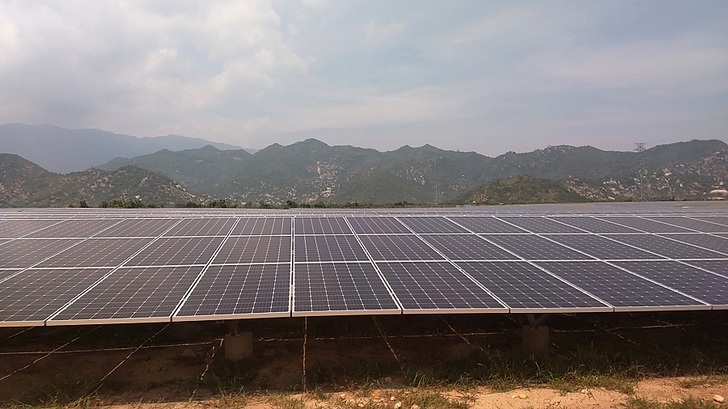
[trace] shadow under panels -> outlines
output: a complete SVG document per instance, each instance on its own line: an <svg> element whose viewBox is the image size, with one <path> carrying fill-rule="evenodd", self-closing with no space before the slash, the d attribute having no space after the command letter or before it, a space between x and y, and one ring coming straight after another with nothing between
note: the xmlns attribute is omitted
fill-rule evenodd
<svg viewBox="0 0 728 409"><path fill-rule="evenodd" d="M710 309L710 306L701 302L625 271L618 267L602 262L574 261L566 262L536 262L538 266L542 267L564 280L615 307L615 311L678 310L682 309L691 310Z"/></svg>

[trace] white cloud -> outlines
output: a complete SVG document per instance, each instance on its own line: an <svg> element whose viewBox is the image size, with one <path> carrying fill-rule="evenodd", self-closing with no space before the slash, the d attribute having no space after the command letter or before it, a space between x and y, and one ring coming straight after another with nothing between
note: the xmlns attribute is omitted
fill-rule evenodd
<svg viewBox="0 0 728 409"><path fill-rule="evenodd" d="M366 26L365 35L365 42L369 45L374 45L387 42L401 33L406 29L406 25L401 22L391 22L385 25L381 25L375 22L371 22Z"/></svg>

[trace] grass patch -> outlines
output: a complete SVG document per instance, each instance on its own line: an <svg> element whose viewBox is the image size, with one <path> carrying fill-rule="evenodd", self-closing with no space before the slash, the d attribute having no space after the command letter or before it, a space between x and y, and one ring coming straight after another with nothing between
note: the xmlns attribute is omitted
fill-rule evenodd
<svg viewBox="0 0 728 409"><path fill-rule="evenodd" d="M306 405L306 401L304 397L296 397L288 395L280 394L273 394L268 397L267 402L271 407L279 409L305 409Z"/></svg>
<svg viewBox="0 0 728 409"><path fill-rule="evenodd" d="M679 386L683 388L688 389L695 387L709 385L715 383L723 383L728 382L728 375L724 374L716 374L718 375L699 376L682 379L677 382Z"/></svg>
<svg viewBox="0 0 728 409"><path fill-rule="evenodd" d="M251 388L256 375L256 366L250 361L232 362L224 360L220 360L206 375L198 380L198 386L223 394L228 394L232 392L242 392Z"/></svg>
<svg viewBox="0 0 728 409"><path fill-rule="evenodd" d="M52 381L35 389L31 394L24 396L21 400L14 403L15 407L31 407L38 406L86 408L97 407L100 403L98 396L91 392L96 383L73 375L61 375L59 374L53 377Z"/></svg>

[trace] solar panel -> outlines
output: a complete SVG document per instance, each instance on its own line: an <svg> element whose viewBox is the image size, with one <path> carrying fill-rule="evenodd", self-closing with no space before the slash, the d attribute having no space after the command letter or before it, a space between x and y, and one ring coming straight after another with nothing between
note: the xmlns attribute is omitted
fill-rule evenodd
<svg viewBox="0 0 728 409"><path fill-rule="evenodd" d="M236 209L214 210L160 209L96 210L52 209L0 210L0 294L13 301L11 308L0 298L0 326L85 323L181 321L284 316L421 313L622 311L726 308L723 289L728 278L728 205L720 203L614 203L579 205L463 207L452 209L258 210Z"/></svg>
<svg viewBox="0 0 728 409"><path fill-rule="evenodd" d="M724 237L716 235L698 234L665 234L664 237L707 249L728 255L728 237Z"/></svg>
<svg viewBox="0 0 728 409"><path fill-rule="evenodd" d="M540 262L536 263L556 275L564 279L615 307L615 311L635 311L655 309L667 309L674 310L682 308L689 309L705 309L710 307L688 297L654 283L641 278L612 265L602 262L580 262Z"/></svg>
<svg viewBox="0 0 728 409"><path fill-rule="evenodd" d="M578 228L593 233L636 233L640 231L631 228L607 221L598 219L590 216L561 216L559 217L553 217L552 219Z"/></svg>
<svg viewBox="0 0 728 409"><path fill-rule="evenodd" d="M201 266L181 267L122 268L115 271L102 281L49 320L47 325L63 325L77 322L94 323L133 322L137 321L150 322L163 322L170 321L173 312L197 277L202 270Z"/></svg>
<svg viewBox="0 0 728 409"><path fill-rule="evenodd" d="M501 304L454 266L445 262L383 262L377 264L386 280L390 285L403 308L403 313L438 313L455 312L463 313L508 312L507 308Z"/></svg>
<svg viewBox="0 0 728 409"><path fill-rule="evenodd" d="M686 263L703 269L715 273L720 274L728 278L728 260L691 260L686 262Z"/></svg>
<svg viewBox="0 0 728 409"><path fill-rule="evenodd" d="M0 326L32 326L43 325L45 320L95 282L111 271L111 269L54 269L34 270L30 269L3 282L0 288Z"/></svg>
<svg viewBox="0 0 728 409"><path fill-rule="evenodd" d="M290 316L290 264L269 264L260 265L213 266L209 267L173 318L174 321L185 321L215 319L230 319L263 316L273 317Z"/></svg>
<svg viewBox="0 0 728 409"><path fill-rule="evenodd" d="M686 217L675 216L673 217L649 217L653 220L678 226L698 232L728 232L728 226L708 222Z"/></svg>
<svg viewBox="0 0 728 409"><path fill-rule="evenodd" d="M694 218L712 223L717 224L719 224L723 226L728 226L728 216L694 216Z"/></svg>
<svg viewBox="0 0 728 409"><path fill-rule="evenodd" d="M690 230L676 226L640 217L600 217L602 219L638 230L642 232L651 233L669 233L690 232Z"/></svg>
<svg viewBox="0 0 728 409"><path fill-rule="evenodd" d="M297 236L295 240L295 258L296 262L347 261L351 261L368 260L367 255L354 235L339 235L337 236Z"/></svg>
<svg viewBox="0 0 728 409"><path fill-rule="evenodd" d="M151 241L151 239L88 239L36 265L36 267L115 267L131 256Z"/></svg>
<svg viewBox="0 0 728 409"><path fill-rule="evenodd" d="M475 279L500 299L514 312L575 312L583 310L602 311L611 311L611 308L593 297L567 284L533 265L523 262L464 262L458 264Z"/></svg>
<svg viewBox="0 0 728 409"><path fill-rule="evenodd" d="M453 221L471 231L475 233L525 233L525 230L519 228L496 218L492 216L476 217L449 217L450 220Z"/></svg>
<svg viewBox="0 0 728 409"><path fill-rule="evenodd" d="M577 260L590 259L591 257L568 248L539 236L529 235L483 235L484 238L527 260Z"/></svg>
<svg viewBox="0 0 728 409"><path fill-rule="evenodd" d="M645 259L662 259L664 257L651 253L599 236L587 234L580 234L576 235L557 235L549 236L549 238L576 250L583 252L599 259L606 260Z"/></svg>
<svg viewBox="0 0 728 409"><path fill-rule="evenodd" d="M635 246L660 255L674 259L722 258L726 256L725 255L712 251L654 235L638 234L636 235L609 235L610 238Z"/></svg>
<svg viewBox="0 0 728 409"><path fill-rule="evenodd" d="M707 303L712 304L714 308L728 309L728 278L714 274L680 263L672 261L657 261L653 262L623 262L614 264L636 273L674 289L678 289L683 293L699 299Z"/></svg>
<svg viewBox="0 0 728 409"><path fill-rule="evenodd" d="M375 260L444 260L444 258L419 238L412 235L369 235L359 237L374 261Z"/></svg>
<svg viewBox="0 0 728 409"><path fill-rule="evenodd" d="M177 265L206 264L213 255L224 238L216 237L190 237L188 238L162 238L157 240L126 263L127 266L156 266Z"/></svg>
<svg viewBox="0 0 728 409"><path fill-rule="evenodd" d="M346 223L343 217L297 217L295 220L295 231L297 235L306 234L352 234L351 230Z"/></svg>
<svg viewBox="0 0 728 409"><path fill-rule="evenodd" d="M523 229L533 233L579 233L584 231L543 217L499 217L505 221L511 223Z"/></svg>
<svg viewBox="0 0 728 409"><path fill-rule="evenodd" d="M24 219L22 220L8 220L3 223L0 229L0 237L5 238L19 238L48 227L61 221L57 220L42 220Z"/></svg>
<svg viewBox="0 0 728 409"><path fill-rule="evenodd" d="M178 224L163 235L167 236L225 236L230 230L236 220L235 218L202 218L200 219L184 219Z"/></svg>
<svg viewBox="0 0 728 409"><path fill-rule="evenodd" d="M413 231L417 233L466 233L467 230L448 220L441 217L399 217L398 219L408 226Z"/></svg>
<svg viewBox="0 0 728 409"><path fill-rule="evenodd" d="M95 237L157 237L180 220L176 219L143 219L131 219L123 220Z"/></svg>
<svg viewBox="0 0 728 409"><path fill-rule="evenodd" d="M355 233L362 234L386 234L409 233L409 230L401 223L397 219L389 217L348 217L347 219L350 223Z"/></svg>
<svg viewBox="0 0 728 409"><path fill-rule="evenodd" d="M365 314L399 313L400 309L374 267L369 263L311 263L313 264L297 265L295 275L294 316L319 315L328 315L333 312L349 315L367 313Z"/></svg>
<svg viewBox="0 0 728 409"><path fill-rule="evenodd" d="M511 260L518 259L518 257L502 249L478 236L472 235L430 235L423 238L451 260Z"/></svg>
<svg viewBox="0 0 728 409"><path fill-rule="evenodd" d="M24 237L37 238L86 238L96 234L112 226L120 221L119 219L110 219L106 220L103 219L99 220L66 220L30 234Z"/></svg>
<svg viewBox="0 0 728 409"><path fill-rule="evenodd" d="M231 234L234 235L290 235L291 231L291 219L287 217L262 217L252 218L246 217L240 219Z"/></svg>
<svg viewBox="0 0 728 409"><path fill-rule="evenodd" d="M42 261L53 256L74 245L82 241L78 239L18 239L7 243L0 247L0 265L4 268L25 268L33 266Z"/></svg>
<svg viewBox="0 0 728 409"><path fill-rule="evenodd" d="M235 264L258 263L270 263L289 262L291 253L291 242L290 237L280 236L251 236L249 237L231 237L227 240L213 260L214 264Z"/></svg>

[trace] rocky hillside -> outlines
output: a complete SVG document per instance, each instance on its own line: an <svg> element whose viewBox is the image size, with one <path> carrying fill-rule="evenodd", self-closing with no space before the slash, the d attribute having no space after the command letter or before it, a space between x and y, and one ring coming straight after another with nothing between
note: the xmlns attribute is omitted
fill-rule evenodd
<svg viewBox="0 0 728 409"><path fill-rule="evenodd" d="M657 146L640 153L603 151L592 147L555 146L527 153L511 152L492 158L475 153L447 151L428 145L417 148L406 146L394 151L385 152L348 146L330 146L313 138L287 146L274 144L252 155L242 150L220 151L212 147L177 152L163 151L130 159L115 159L102 167L109 170L131 165L163 174L174 179L187 188L217 197L227 197L240 202L282 204L290 200L299 203L389 203L402 201L433 204L456 201L474 189L491 181L525 175L562 182L571 191L590 200L674 200L718 198L723 185L728 179L728 144L717 140L688 142Z"/></svg>
<svg viewBox="0 0 728 409"><path fill-rule="evenodd" d="M508 204L530 204L553 203L570 203L587 201L584 197L569 189L565 183L547 179L540 179L525 175L520 175L509 178L493 180L476 189L461 201L466 204L483 205Z"/></svg>
<svg viewBox="0 0 728 409"><path fill-rule="evenodd" d="M49 172L35 164L14 154L0 154L0 207L54 207L77 206L83 201L90 206L98 207L103 202L109 202L122 199L139 201L144 204L160 206L174 206L190 202L199 203L209 198L194 194L167 177L136 167L128 166L112 171L94 169L63 175Z"/></svg>

